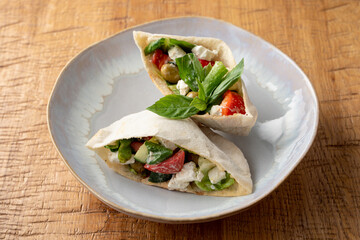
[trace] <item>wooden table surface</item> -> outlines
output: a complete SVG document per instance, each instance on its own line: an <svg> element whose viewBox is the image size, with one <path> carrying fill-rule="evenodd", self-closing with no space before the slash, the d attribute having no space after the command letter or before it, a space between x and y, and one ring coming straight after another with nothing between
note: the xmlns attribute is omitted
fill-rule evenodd
<svg viewBox="0 0 360 240"><path fill-rule="evenodd" d="M74 0L69 1L43 0L1 0L0 5L0 229L0 239L154 239L273 239L360 239L360 29L360 1L315 0L299 1L276 0L216 1L166 1L132 1L100 0L96 1ZM68 170L53 146L47 128L46 106L54 83L61 70L68 61L87 46L129 27L162 18L189 15L209 16L230 22L257 35L273 44L295 61L309 77L317 93L320 105L320 119L317 137L305 158L281 186L258 204L246 211L224 219L208 223L181 225L160 224L130 217L107 207L82 186Z"/></svg>

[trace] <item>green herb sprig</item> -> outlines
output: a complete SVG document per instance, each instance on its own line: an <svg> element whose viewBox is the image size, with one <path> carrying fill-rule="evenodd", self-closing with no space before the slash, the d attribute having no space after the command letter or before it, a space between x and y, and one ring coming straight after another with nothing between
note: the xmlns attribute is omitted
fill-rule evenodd
<svg viewBox="0 0 360 240"><path fill-rule="evenodd" d="M198 96L194 98L190 98L182 95L176 95L174 94L168 95L160 99L147 109L161 116L173 119L184 119L194 115L201 111L208 111L212 105L216 104L220 101L223 94L233 85L239 80L244 68L244 58L229 72L221 62L217 61L212 68L207 66L203 69L198 59L191 53L176 59L179 70L179 75L191 89L193 91L198 92Z"/></svg>

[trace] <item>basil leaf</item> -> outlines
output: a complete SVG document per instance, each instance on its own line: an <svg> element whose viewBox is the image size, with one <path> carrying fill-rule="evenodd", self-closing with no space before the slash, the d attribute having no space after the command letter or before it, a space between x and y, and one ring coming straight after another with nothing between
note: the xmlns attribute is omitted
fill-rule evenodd
<svg viewBox="0 0 360 240"><path fill-rule="evenodd" d="M120 141L118 139L115 143L115 145L109 145L103 146L108 149L112 152L114 152L118 151L120 145Z"/></svg>
<svg viewBox="0 0 360 240"><path fill-rule="evenodd" d="M207 107L207 106L206 102L198 97L197 97L193 99L190 105L190 106L194 106L195 107L201 111L204 111Z"/></svg>
<svg viewBox="0 0 360 240"><path fill-rule="evenodd" d="M174 39L169 39L170 44L173 44L178 46L184 50L184 51L191 52L191 49L196 46L195 45L185 41Z"/></svg>
<svg viewBox="0 0 360 240"><path fill-rule="evenodd" d="M211 63L210 63L202 69L204 69L205 79L206 77L209 73L211 71L212 67Z"/></svg>
<svg viewBox="0 0 360 240"><path fill-rule="evenodd" d="M172 175L173 174L166 174L151 172L149 177L148 180L150 182L156 183L165 182L171 179Z"/></svg>
<svg viewBox="0 0 360 240"><path fill-rule="evenodd" d="M206 103L207 101L207 96L206 98L203 85L198 79L197 81L199 89L198 94L198 95L200 99L205 101Z"/></svg>
<svg viewBox="0 0 360 240"><path fill-rule="evenodd" d="M148 55L152 53L156 50L163 47L165 44L165 38L161 38L159 39L151 42L145 47L144 51L145 55Z"/></svg>
<svg viewBox="0 0 360 240"><path fill-rule="evenodd" d="M175 45L171 43L169 38L165 38L164 45L162 46L162 50L166 52L168 52L169 49Z"/></svg>
<svg viewBox="0 0 360 240"><path fill-rule="evenodd" d="M179 71L180 78L189 86L192 91L196 92L198 91L198 87L197 80L201 82L205 79L205 74L201 64L194 54L193 53L189 53L180 58L176 58L176 63L178 67Z"/></svg>
<svg viewBox="0 0 360 240"><path fill-rule="evenodd" d="M173 119L184 119L196 114L199 110L195 107L190 105L193 99L192 98L181 95L170 94L160 99L151 106L146 109L149 110L161 116Z"/></svg>
<svg viewBox="0 0 360 240"><path fill-rule="evenodd" d="M218 100L230 87L238 81L243 71L244 67L244 59L242 59L239 64L238 64L226 75L225 76L221 83L217 86L211 95L209 100L209 104L212 104Z"/></svg>
<svg viewBox="0 0 360 240"><path fill-rule="evenodd" d="M154 143L147 141L145 141L145 145L148 151L148 156L146 160L146 163L151 165L159 163L165 160L171 156L172 156L173 152L172 150L165 147L159 144Z"/></svg>
<svg viewBox="0 0 360 240"><path fill-rule="evenodd" d="M204 80L203 83L205 94L205 96L210 96L211 94L218 85L222 82L223 78L228 71L222 62L218 61L217 60L209 73Z"/></svg>

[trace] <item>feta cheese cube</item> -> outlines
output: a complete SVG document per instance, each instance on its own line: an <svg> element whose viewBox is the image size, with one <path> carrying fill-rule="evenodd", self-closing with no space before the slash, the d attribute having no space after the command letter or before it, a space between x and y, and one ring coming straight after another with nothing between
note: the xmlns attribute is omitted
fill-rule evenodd
<svg viewBox="0 0 360 240"><path fill-rule="evenodd" d="M197 58L209 61L211 61L215 58L218 53L216 50L214 50L212 51L202 46L198 45L191 49L191 51L195 54L195 55Z"/></svg>
<svg viewBox="0 0 360 240"><path fill-rule="evenodd" d="M185 95L189 92L190 88L183 80L179 80L176 86L176 87L179 91L181 95Z"/></svg>
<svg viewBox="0 0 360 240"><path fill-rule="evenodd" d="M189 162L185 164L184 165L181 171L173 175L171 179L168 184L169 189L172 190L178 189L179 190L185 190L188 186L190 182L195 181L201 181L204 176L201 172L197 170L196 165L194 162Z"/></svg>
<svg viewBox="0 0 360 240"><path fill-rule="evenodd" d="M180 47L175 45L175 46L170 49L169 48L168 54L171 59L174 60L177 58L184 57L182 56L186 55L186 52L181 49Z"/></svg>
<svg viewBox="0 0 360 240"><path fill-rule="evenodd" d="M113 152L109 151L108 158L109 161L113 163L115 163L119 162L118 156L118 152Z"/></svg>
<svg viewBox="0 0 360 240"><path fill-rule="evenodd" d="M222 107L219 105L214 105L211 107L210 114L210 115L219 116L223 115L222 114Z"/></svg>

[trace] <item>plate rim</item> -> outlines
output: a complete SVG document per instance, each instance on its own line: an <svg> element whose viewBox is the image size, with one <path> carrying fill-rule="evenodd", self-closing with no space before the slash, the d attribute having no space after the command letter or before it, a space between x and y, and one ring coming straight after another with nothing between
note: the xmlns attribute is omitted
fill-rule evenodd
<svg viewBox="0 0 360 240"><path fill-rule="evenodd" d="M165 223L181 224L207 222L217 220L237 214L248 209L267 197L271 193L282 184L285 180L294 170L303 159L313 144L318 131L319 117L319 106L316 92L310 80L298 65L288 56L272 44L260 37L238 26L223 20L205 16L189 15L191 16L184 16L164 18L149 21L126 28L94 43L81 50L64 65L56 79L48 99L46 111L47 119L47 125L51 140L60 156L62 160L75 178L88 190L102 202L108 206L122 213L135 217L156 222ZM67 160L63 155L54 139L52 128L50 121L50 109L54 93L59 84L60 80L68 66L72 64L78 57L84 54L92 48L102 42L112 38L118 35L135 29L139 27L153 24L158 22L175 20L180 19L192 19L202 19L216 21L238 28L250 35L264 42L273 50L280 54L298 70L304 76L304 81L310 92L315 104L315 121L314 130L312 134L310 142L294 165L290 167L289 171L272 187L268 189L265 193L246 204L241 208L230 209L222 212L204 216L194 217L165 217L133 210L121 206L106 199L99 193L90 187L85 181L81 179L75 171L70 165Z"/></svg>

